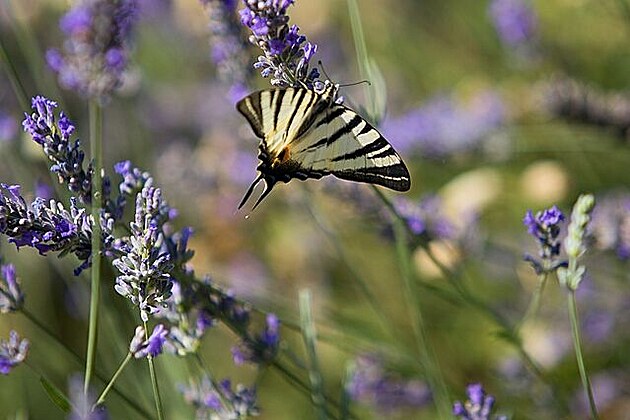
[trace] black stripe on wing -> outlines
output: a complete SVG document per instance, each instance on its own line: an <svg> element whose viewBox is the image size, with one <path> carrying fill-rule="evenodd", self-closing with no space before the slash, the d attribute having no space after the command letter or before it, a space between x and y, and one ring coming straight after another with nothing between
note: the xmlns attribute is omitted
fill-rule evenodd
<svg viewBox="0 0 630 420"><path fill-rule="evenodd" d="M245 117L250 124L256 136L264 140L265 135L263 127L263 123L261 101L261 95L262 91L257 91L239 101L236 106L238 111Z"/></svg>
<svg viewBox="0 0 630 420"><path fill-rule="evenodd" d="M410 190L410 175L405 165L401 162L394 165L378 167L371 167L351 169L331 172L333 175L339 178L351 181L375 184L389 188L396 191L404 192Z"/></svg>

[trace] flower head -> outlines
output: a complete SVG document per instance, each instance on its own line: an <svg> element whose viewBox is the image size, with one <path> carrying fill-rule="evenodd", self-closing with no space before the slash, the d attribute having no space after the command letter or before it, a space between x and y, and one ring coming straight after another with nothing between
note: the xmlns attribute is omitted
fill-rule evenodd
<svg viewBox="0 0 630 420"><path fill-rule="evenodd" d="M537 21L536 15L529 5L523 0L493 0L490 6L490 13L495 27L503 43L509 46L516 46L521 45L531 40L534 36L536 31Z"/></svg>
<svg viewBox="0 0 630 420"><path fill-rule="evenodd" d="M476 383L468 385L467 390L468 400L464 403L457 401L453 404L453 414L460 419L465 420L488 420L492 419L501 420L507 419L507 416L492 416L492 412L495 402L495 398L491 395L487 395L481 383Z"/></svg>
<svg viewBox="0 0 630 420"><path fill-rule="evenodd" d="M162 324L157 324L151 335L145 340L145 331L143 327L139 326L136 328L134 336L129 347L130 352L138 359L150 356L154 358L160 354L167 339L168 331Z"/></svg>
<svg viewBox="0 0 630 420"><path fill-rule="evenodd" d="M91 164L84 170L84 153L81 149L79 139L71 143L70 138L76 128L62 111L57 119L54 111L57 107L57 103L42 96L37 96L32 99L32 107L35 112L30 115L26 114L22 124L25 132L29 134L35 142L42 146L45 154L52 163L51 171L57 174L60 182L68 184L68 189L79 197L82 202L87 204L91 202L91 182L93 171Z"/></svg>
<svg viewBox="0 0 630 420"><path fill-rule="evenodd" d="M255 389L246 387L240 384L233 390L230 381L226 379L217 384L207 376L203 376L200 381L196 381L190 380L188 385L180 385L180 391L183 395L186 402L197 408L197 418L237 419L244 418L248 416L256 416L260 413L256 403L256 394Z"/></svg>
<svg viewBox="0 0 630 420"><path fill-rule="evenodd" d="M121 0L114 2L106 0L80 0L60 19L60 28L67 37L62 52L56 49L49 50L45 56L51 69L58 74L59 81L63 87L76 91L86 97L105 100L120 84L129 60L129 45L132 29L138 17L138 8L136 0Z"/></svg>
<svg viewBox="0 0 630 420"><path fill-rule="evenodd" d="M11 263L6 265L0 265L0 313L5 313L17 311L23 306L24 300L24 295L22 291L16 275L15 268Z"/></svg>
<svg viewBox="0 0 630 420"><path fill-rule="evenodd" d="M417 236L429 240L450 238L454 236L454 226L442 214L441 202L437 196L431 195L424 198L414 203L400 196L393 204L397 212L406 222L410 232Z"/></svg>
<svg viewBox="0 0 630 420"><path fill-rule="evenodd" d="M431 394L426 384L417 380L405 380L387 372L379 358L372 355L363 355L357 358L350 378L346 386L346 391L353 400L373 405L381 412L390 412L397 409L419 407L427 404L431 399Z"/></svg>
<svg viewBox="0 0 630 420"><path fill-rule="evenodd" d="M534 216L531 210L528 210L523 220L524 225L527 227L528 233L538 240L540 260L528 255L525 256L526 261L530 262L538 273L553 271L566 263L558 259L560 252L560 241L559 236L561 231L562 223L566 218L556 205L550 208L540 211Z"/></svg>
<svg viewBox="0 0 630 420"><path fill-rule="evenodd" d="M299 29L297 25L288 26L289 18L286 13L288 7L294 4L295 0L268 0L262 1L244 0L245 8L240 10L241 22L251 31L250 42L260 48L264 52L253 66L260 70L263 77L271 77L271 84L279 86L312 87L319 76L318 70L314 68L309 71L309 62L317 50L317 46L309 42L305 36L299 34Z"/></svg>
<svg viewBox="0 0 630 420"><path fill-rule="evenodd" d="M272 314L268 314L266 318L266 325L263 331L257 336L244 339L239 345L232 348L233 361L238 365L242 364L246 362L253 363L263 363L272 360L276 355L278 351L280 340L279 329L280 323L276 315Z"/></svg>
<svg viewBox="0 0 630 420"><path fill-rule="evenodd" d="M29 345L29 343L27 339L20 340L18 333L12 330L10 333L9 340L0 339L0 374L6 375L17 365L24 361L26 357Z"/></svg>

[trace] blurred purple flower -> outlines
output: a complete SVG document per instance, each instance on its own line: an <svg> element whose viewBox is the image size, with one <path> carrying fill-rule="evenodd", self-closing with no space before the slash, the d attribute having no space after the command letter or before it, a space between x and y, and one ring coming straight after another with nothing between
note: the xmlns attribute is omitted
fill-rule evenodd
<svg viewBox="0 0 630 420"><path fill-rule="evenodd" d="M619 258L623 260L630 259L630 194L626 192L605 195L599 199L593 211L589 235L594 239L596 248L606 250L614 250Z"/></svg>
<svg viewBox="0 0 630 420"><path fill-rule="evenodd" d="M114 2L106 0L80 0L60 19L60 28L67 37L62 52L51 48L46 54L46 59L51 69L58 74L59 81L63 87L76 91L84 96L105 101L120 84L129 60L129 44L131 32L138 18L138 6L135 0L121 0Z"/></svg>
<svg viewBox="0 0 630 420"><path fill-rule="evenodd" d="M266 325L263 331L257 337L247 337L238 345L232 348L232 355L235 364L240 365L247 362L251 363L260 364L265 363L273 359L277 354L280 342L279 329L280 323L276 315L272 314L267 314L266 319Z"/></svg>
<svg viewBox="0 0 630 420"><path fill-rule="evenodd" d="M52 187L46 182L40 179L35 182L34 192L36 196L48 201L54 197L54 191Z"/></svg>
<svg viewBox="0 0 630 420"><path fill-rule="evenodd" d="M455 229L452 223L444 217L440 199L434 195L429 195L415 202L403 197L397 197L394 202L394 206L397 212L406 222L411 233L428 241L433 240L454 238L455 233Z"/></svg>
<svg viewBox="0 0 630 420"><path fill-rule="evenodd" d="M23 306L24 300L24 295L21 289L16 273L15 268L13 264L9 264L5 265L0 265L0 313L7 313L17 311Z"/></svg>
<svg viewBox="0 0 630 420"><path fill-rule="evenodd" d="M11 329L8 341L0 338L0 374L8 375L12 368L13 368L25 360L29 346L29 343L27 339L20 340L18 333Z"/></svg>
<svg viewBox="0 0 630 420"><path fill-rule="evenodd" d="M564 214L554 205L553 207L540 211L534 216L531 210L528 210L523 220L524 225L527 227L528 233L538 241L540 260L530 255L525 255L525 260L531 263L538 274L555 270L561 266L566 265L566 262L559 260L561 242L559 236L561 231L562 223L565 219Z"/></svg>
<svg viewBox="0 0 630 420"><path fill-rule="evenodd" d="M200 0L205 8L209 18L211 57L217 67L217 72L220 79L233 87L229 92L230 98L234 103L243 98L249 76L248 65L249 60L244 39L241 33L241 26L235 13L236 1L216 0Z"/></svg>
<svg viewBox="0 0 630 420"><path fill-rule="evenodd" d="M495 398L491 395L487 395L481 383L468 384L467 391L468 400L464 403L457 401L453 404L453 414L460 419L465 420L488 420L492 419L501 420L507 419L507 416L492 416L492 412L495 402Z"/></svg>
<svg viewBox="0 0 630 420"><path fill-rule="evenodd" d="M296 2L293 0L266 0L264 1L244 1L245 8L240 11L241 23L252 31L250 42L261 49L264 55L259 56L254 67L260 70L263 77L271 77L271 84L277 86L312 87L320 75L316 68L309 70L309 62L317 50L317 46L307 41L307 37L299 34L299 29L297 25L288 26L289 18L286 14L287 8Z"/></svg>
<svg viewBox="0 0 630 420"><path fill-rule="evenodd" d="M398 409L420 407L426 405L431 399L431 394L427 385L418 380L406 380L398 378L391 374L386 372L379 357L371 355L363 355L356 358L354 369L346 385L346 391L352 400L372 405L381 412L391 412Z"/></svg>
<svg viewBox="0 0 630 420"><path fill-rule="evenodd" d="M483 140L494 130L501 126L505 121L505 113L504 106L500 98L494 92L484 92L477 95L465 104L460 103L452 96L438 96L428 100L424 105L402 116L393 118L389 117L384 120L381 128L384 134L398 150L408 153L417 150L424 157L439 158L459 153L468 152L478 147Z"/></svg>
<svg viewBox="0 0 630 420"><path fill-rule="evenodd" d="M12 140L16 137L18 130L18 125L15 118L8 114L0 111L0 143L7 142Z"/></svg>
<svg viewBox="0 0 630 420"><path fill-rule="evenodd" d="M69 380L69 395L72 411L68 417L69 420L108 420L108 414L104 406L100 405L94 407L94 403L96 402L96 398L94 394L91 390L86 393L84 391L84 382L82 374L73 374Z"/></svg>
<svg viewBox="0 0 630 420"><path fill-rule="evenodd" d="M196 418L201 419L211 418L224 419L239 419L259 415L259 410L256 404L256 393L254 388L249 389L239 384L234 391L230 381L226 379L217 384L212 381L208 376L203 376L200 381L190 380L188 385L179 385L179 389L187 403L195 407L197 411Z"/></svg>
<svg viewBox="0 0 630 420"><path fill-rule="evenodd" d="M525 0L493 0L490 6L490 14L493 20L494 25L501 40L506 45L511 47L521 45L531 40L535 36L537 25L537 18L530 4Z"/></svg>

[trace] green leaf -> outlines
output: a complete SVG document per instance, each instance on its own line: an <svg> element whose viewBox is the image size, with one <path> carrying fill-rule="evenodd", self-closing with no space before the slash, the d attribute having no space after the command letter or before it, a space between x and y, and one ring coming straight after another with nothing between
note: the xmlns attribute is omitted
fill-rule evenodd
<svg viewBox="0 0 630 420"><path fill-rule="evenodd" d="M72 405L66 395L53 384L44 377L42 375L40 378L40 382L42 386L48 395L52 402L66 414L71 412Z"/></svg>

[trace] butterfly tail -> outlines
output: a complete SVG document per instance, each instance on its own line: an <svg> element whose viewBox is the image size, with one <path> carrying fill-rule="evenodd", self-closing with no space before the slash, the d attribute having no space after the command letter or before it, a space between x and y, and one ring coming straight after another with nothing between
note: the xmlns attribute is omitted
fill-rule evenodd
<svg viewBox="0 0 630 420"><path fill-rule="evenodd" d="M252 183L245 194L238 207L239 211L248 200L253 192L253 191L256 186L263 178L263 174L260 174Z"/></svg>
<svg viewBox="0 0 630 420"><path fill-rule="evenodd" d="M263 181L265 182L264 186L265 188L264 190L252 208L252 212L262 201L271 191L275 183L271 183L266 179Z"/></svg>

